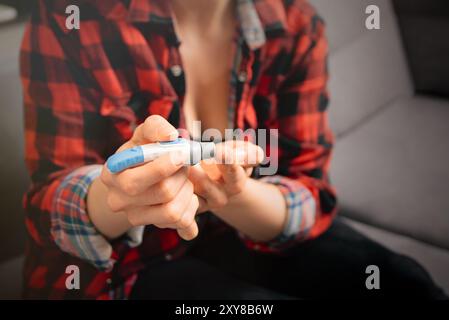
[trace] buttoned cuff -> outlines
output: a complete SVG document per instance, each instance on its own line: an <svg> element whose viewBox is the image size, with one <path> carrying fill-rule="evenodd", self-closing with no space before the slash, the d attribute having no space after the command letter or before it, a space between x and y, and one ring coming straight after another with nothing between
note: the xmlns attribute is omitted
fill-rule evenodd
<svg viewBox="0 0 449 320"><path fill-rule="evenodd" d="M89 262L97 268L101 270L111 270L116 260L111 258L113 250L111 245L107 239L98 231L90 219L87 210L87 205L86 201L89 187L100 174L102 169L102 165L90 165L77 169L67 176L64 179L56 191L51 212L51 233L55 242L61 250ZM143 236L144 227L135 227L128 231L123 240L132 248L141 244Z"/></svg>

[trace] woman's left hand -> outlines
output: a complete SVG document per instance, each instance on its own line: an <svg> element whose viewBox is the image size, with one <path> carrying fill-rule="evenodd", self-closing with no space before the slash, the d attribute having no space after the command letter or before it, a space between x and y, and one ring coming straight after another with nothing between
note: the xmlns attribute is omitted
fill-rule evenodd
<svg viewBox="0 0 449 320"><path fill-rule="evenodd" d="M199 197L200 205L198 211L199 213L225 207L230 198L239 194L244 190L248 177L251 175L253 168L261 163L264 158L264 151L258 146L246 141L228 141L217 144L215 158L204 161L190 169L189 178L194 186L194 193Z"/></svg>

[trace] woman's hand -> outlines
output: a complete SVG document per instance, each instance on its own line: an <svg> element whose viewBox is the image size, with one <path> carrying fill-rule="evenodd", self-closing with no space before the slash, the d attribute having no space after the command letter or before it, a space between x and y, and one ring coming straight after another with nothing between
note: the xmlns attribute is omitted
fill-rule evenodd
<svg viewBox="0 0 449 320"><path fill-rule="evenodd" d="M112 174L104 165L100 181L104 185L96 188L102 188L108 210L126 217L127 225L122 228L112 228L110 220L92 217L94 224L107 235L116 236L117 230L125 231L133 226L155 225L160 228L169 228L176 229L181 237L186 240L190 240L196 237L198 233L198 227L195 221L195 217L199 204L198 198L194 193L194 188L188 177L188 168L183 166L185 155L180 154L168 154L144 165L129 169L117 174ZM136 129L132 139L124 144L118 151L153 142L173 140L178 136L176 129L160 116L150 116L145 122Z"/></svg>
<svg viewBox="0 0 449 320"><path fill-rule="evenodd" d="M280 190L277 186L257 180L248 178L253 168L263 161L264 155L262 148L248 142L236 141L230 141L217 145L215 161L204 161L190 170L189 178L194 184L194 192L198 195L200 203L199 212L210 211L224 222L255 241L263 242L272 240L282 232L287 218L287 208L285 199Z"/></svg>
<svg viewBox="0 0 449 320"><path fill-rule="evenodd" d="M229 141L217 144L215 159L203 161L190 169L189 178L194 186L194 191L199 197L200 206L198 211L203 212L211 210L224 208L230 199L244 190L248 178L251 174L253 168L262 162L264 158L264 153L261 148L249 142L241 141Z"/></svg>

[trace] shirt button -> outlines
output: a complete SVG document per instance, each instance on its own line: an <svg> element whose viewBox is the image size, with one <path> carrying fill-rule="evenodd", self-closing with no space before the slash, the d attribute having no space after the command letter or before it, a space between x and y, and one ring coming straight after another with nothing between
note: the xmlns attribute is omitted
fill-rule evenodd
<svg viewBox="0 0 449 320"><path fill-rule="evenodd" d="M165 260L169 261L172 260L173 256L172 258L172 255L168 254L165 254Z"/></svg>
<svg viewBox="0 0 449 320"><path fill-rule="evenodd" d="M182 74L182 69L180 65L173 65L170 69L171 72L173 76L178 77Z"/></svg>
<svg viewBox="0 0 449 320"><path fill-rule="evenodd" d="M247 73L245 71L241 71L238 75L238 80L241 82L245 82L247 79Z"/></svg>
<svg viewBox="0 0 449 320"><path fill-rule="evenodd" d="M112 281L112 279L108 278L106 281L107 284L110 285L111 285Z"/></svg>

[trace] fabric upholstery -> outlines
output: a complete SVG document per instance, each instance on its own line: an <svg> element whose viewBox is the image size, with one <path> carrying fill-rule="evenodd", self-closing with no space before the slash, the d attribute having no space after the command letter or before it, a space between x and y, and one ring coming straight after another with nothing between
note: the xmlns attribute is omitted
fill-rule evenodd
<svg viewBox="0 0 449 320"><path fill-rule="evenodd" d="M389 230L396 231L427 242L449 249L449 167L449 151L447 138L449 137L449 101L421 97L402 99L381 112L349 135L337 142L332 171L334 184L339 192L340 205L350 217Z"/></svg>

